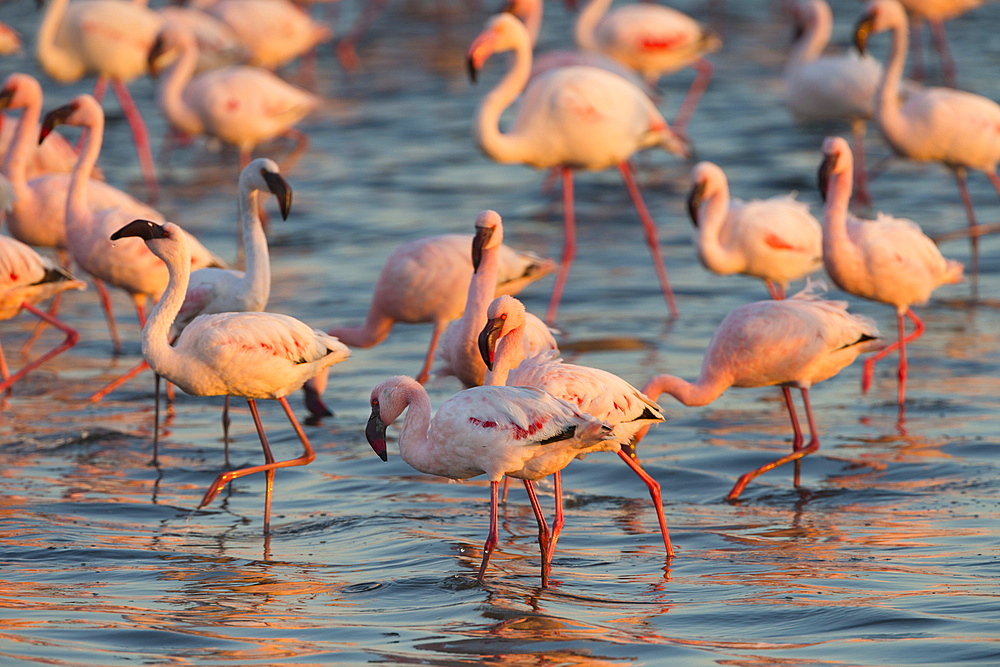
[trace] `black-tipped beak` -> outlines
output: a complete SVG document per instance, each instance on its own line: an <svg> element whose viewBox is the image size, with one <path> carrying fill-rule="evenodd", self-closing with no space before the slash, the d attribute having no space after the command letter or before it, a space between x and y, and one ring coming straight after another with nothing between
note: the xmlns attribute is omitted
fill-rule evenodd
<svg viewBox="0 0 1000 667"><path fill-rule="evenodd" d="M822 200L825 202L827 198L827 191L829 184L831 174L836 163L837 155L825 155L824 159L819 167L817 175L817 183Z"/></svg>
<svg viewBox="0 0 1000 667"><path fill-rule="evenodd" d="M495 227L477 227L472 243L472 260L474 271L478 271L479 266L481 262L483 248L489 241L492 237L495 231Z"/></svg>
<svg viewBox="0 0 1000 667"><path fill-rule="evenodd" d="M493 370L494 355L496 343L501 333L504 322L504 318L494 318L487 321L478 338L478 345L480 354L487 368L491 371Z"/></svg>
<svg viewBox="0 0 1000 667"><path fill-rule="evenodd" d="M855 27L854 34L854 44L859 53L863 55L867 52L867 44L873 28L874 22L874 17L870 12L860 18Z"/></svg>
<svg viewBox="0 0 1000 667"><path fill-rule="evenodd" d="M0 109L8 108L13 98L14 94L14 90L10 88L6 88L0 91Z"/></svg>
<svg viewBox="0 0 1000 667"><path fill-rule="evenodd" d="M166 52L167 48L162 35L158 35L147 55L147 68L152 76L157 76L160 68L158 67L157 62L162 55Z"/></svg>
<svg viewBox="0 0 1000 667"><path fill-rule="evenodd" d="M285 179L279 174L262 169L261 174L267 184L269 189L277 198L282 219L287 219L292 203L292 189Z"/></svg>
<svg viewBox="0 0 1000 667"><path fill-rule="evenodd" d="M467 70L470 80L473 84L477 83L478 70L474 61L470 55L466 62L467 66Z"/></svg>
<svg viewBox="0 0 1000 667"><path fill-rule="evenodd" d="M704 200L705 182L698 182L692 187L687 200L687 207L689 215L693 225L697 228L699 225L699 212L701 204Z"/></svg>
<svg viewBox="0 0 1000 667"><path fill-rule="evenodd" d="M377 455L385 462L387 461L387 450L385 436L386 426L381 417L379 405L377 403L372 406L372 412L365 429L366 438Z"/></svg>
<svg viewBox="0 0 1000 667"><path fill-rule="evenodd" d="M142 219L136 219L126 225L111 235L110 240L117 240L128 237L138 237L146 241L158 238L167 238L167 234L162 226L154 222Z"/></svg>
<svg viewBox="0 0 1000 667"><path fill-rule="evenodd" d="M65 123L68 118L72 115L76 108L75 104L71 103L52 110L44 117L39 136L39 144L41 144L54 128Z"/></svg>

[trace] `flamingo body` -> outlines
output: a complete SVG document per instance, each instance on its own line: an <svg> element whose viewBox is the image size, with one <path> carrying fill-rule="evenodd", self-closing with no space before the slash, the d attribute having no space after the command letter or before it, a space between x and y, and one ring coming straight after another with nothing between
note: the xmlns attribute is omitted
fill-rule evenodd
<svg viewBox="0 0 1000 667"><path fill-rule="evenodd" d="M82 290L86 287L83 282L76 279L50 260L40 255L29 246L11 237L0 235L0 320L10 319L19 313L25 303L36 304L64 291L72 289Z"/></svg>

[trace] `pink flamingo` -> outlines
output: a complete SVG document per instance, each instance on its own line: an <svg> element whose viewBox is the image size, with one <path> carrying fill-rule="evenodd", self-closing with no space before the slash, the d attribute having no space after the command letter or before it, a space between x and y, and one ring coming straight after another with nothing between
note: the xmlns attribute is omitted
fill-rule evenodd
<svg viewBox="0 0 1000 667"><path fill-rule="evenodd" d="M0 320L11 319L24 309L63 331L67 336L61 344L26 365L14 375L10 373L1 346L0 351L0 396L8 391L12 385L32 370L76 344L79 337L77 332L54 317L38 309L34 305L64 291L72 289L83 290L85 284L51 261L39 255L28 246L13 238L0 235Z"/></svg>
<svg viewBox="0 0 1000 667"><path fill-rule="evenodd" d="M0 55L10 55L19 52L21 48L21 40L18 32L4 23L0 22Z"/></svg>
<svg viewBox="0 0 1000 667"><path fill-rule="evenodd" d="M216 69L194 75L197 59L197 46L191 33L181 26L173 25L164 27L149 54L149 61L154 68L157 60L166 54L176 52L176 59L166 70L157 89L157 101L163 113L174 129L189 135L209 135L237 147L240 152L240 168L245 167L255 146L280 136L290 136L297 142L288 160L292 160L307 148L308 136L293 127L320 105L321 100L314 95L289 84L267 70L257 67L233 66Z"/></svg>
<svg viewBox="0 0 1000 667"><path fill-rule="evenodd" d="M134 200L117 202L114 206L96 211L91 208L89 195L92 169L100 153L104 131L104 113L98 102L91 95L79 95L68 104L47 113L42 123L41 141L58 125L64 124L86 128L82 148L71 178L66 201L66 228L67 244L74 261L85 271L96 278L126 291L132 298L141 324L145 322L145 306L147 297L157 301L168 283L168 268L138 240L125 240L113 247L108 241L109 234L122 226L124 220L131 219L138 214L162 220L163 216L154 209ZM224 262L191 237L189 241L192 267L225 266ZM102 297L116 351L120 348L109 301L105 292Z"/></svg>
<svg viewBox="0 0 1000 667"><path fill-rule="evenodd" d="M855 49L833 54L824 53L832 35L833 17L827 0L798 0L792 4L791 9L798 31L798 36L789 54L784 73L785 103L792 117L799 122L846 121L850 124L854 151L858 159L855 188L860 202L870 203L864 160L864 139L868 120L874 118L875 96L882 73L882 65L869 55L861 55Z"/></svg>
<svg viewBox="0 0 1000 667"><path fill-rule="evenodd" d="M808 206L789 195L774 197L765 200L731 201L726 175L715 163L699 162L692 171L693 184L688 203L690 216L697 230L695 243L700 261L709 270L720 275L738 273L763 279L772 298L783 299L790 282L804 278L822 267L822 233L820 223L809 213Z"/></svg>
<svg viewBox="0 0 1000 667"><path fill-rule="evenodd" d="M150 198L155 200L159 193L146 125L128 90L127 83L147 72L146 57L160 28L161 19L157 13L140 4L124 3L117 0L91 0L69 4L68 0L51 0L39 27L36 44L36 56L44 71L56 81L63 83L75 82L88 74L98 74L98 80L93 93L96 99L102 99L109 80L130 125Z"/></svg>
<svg viewBox="0 0 1000 667"><path fill-rule="evenodd" d="M398 439L400 455L407 464L421 472L451 479L465 479L485 474L491 486L490 528L477 578L482 580L491 555L498 543L498 514L499 480L506 475L523 480L539 527L539 543L542 554L542 586L548 585L549 561L545 555L550 542L545 523L532 483L563 468L578 456L594 451L618 451L619 445L608 425L577 410L574 406L543 391L529 387L484 386L465 389L448 398L432 417L429 396L421 384L405 375L386 379L372 390L370 401L372 411L366 427L366 438L382 460L387 461L385 430L406 410L406 414Z"/></svg>
<svg viewBox="0 0 1000 667"><path fill-rule="evenodd" d="M914 36L914 47L918 46L917 41L919 37L922 22L927 21L941 61L941 66L945 84L951 87L956 86L956 72L955 63L949 48L944 22L974 9L992 0L900 0L910 17ZM919 48L914 48L915 71L918 63L923 61ZM922 78L922 65L915 76Z"/></svg>
<svg viewBox="0 0 1000 667"><path fill-rule="evenodd" d="M209 13L193 7L168 5L157 10L163 20L163 26L178 24L189 31L194 37L198 50L198 61L195 69L199 72L231 65L248 63L251 56L249 49L226 23Z"/></svg>
<svg viewBox="0 0 1000 667"><path fill-rule="evenodd" d="M978 238L975 213L966 183L966 173L969 168L981 171L987 175L1000 195L1000 180L995 170L1000 157L1000 105L985 97L948 88L933 87L910 93L904 103L900 104L899 91L907 50L907 22L903 7L895 0L874 0L867 5L865 13L856 26L855 40L859 51L865 52L869 34L891 31L892 35L890 56L878 89L876 108L877 123L884 137L898 155L913 160L939 162L949 167L955 176L968 218L971 248L971 272L975 292L978 275Z"/></svg>
<svg viewBox="0 0 1000 667"><path fill-rule="evenodd" d="M719 36L682 12L654 3L638 3L623 5L609 11L612 0L591 0L580 13L575 26L575 37L578 47L586 51L600 52L624 64L644 77L651 89L662 76L674 73L686 67L694 67L697 73L673 122L674 127L680 132L685 128L712 76L712 65L703 57L721 48L722 42Z"/></svg>
<svg viewBox="0 0 1000 667"><path fill-rule="evenodd" d="M470 282L464 311L461 317L451 322L442 335L439 355L441 363L435 372L437 376L455 376L467 387L482 385L487 369L478 349L478 336L487 320L487 309L495 295L504 233L502 219L495 211L488 210L480 213L475 222L476 231L472 243L472 260L474 271ZM526 355L531 356L545 350L557 350L558 346L548 326L534 315L526 312L524 341Z"/></svg>
<svg viewBox="0 0 1000 667"><path fill-rule="evenodd" d="M128 238L138 238L165 264L170 274L170 282L143 328L143 355L155 372L190 394L200 396L228 395L246 397L267 463L221 473L209 488L198 507L206 507L225 485L235 479L258 472L266 472L264 532L269 533L274 472L279 468L306 465L315 458L314 450L285 398L321 370L348 358L350 351L336 339L289 316L262 312L222 313L199 316L189 323L173 343L169 334L187 293L191 263L188 236L174 223L159 224L145 220L134 220L110 236L116 243ZM304 447L304 454L296 459L274 461L256 406L257 399L274 399L279 401Z"/></svg>
<svg viewBox="0 0 1000 667"><path fill-rule="evenodd" d="M493 159L502 163L521 163L540 168L559 168L562 172L565 235L561 266L551 297L546 320L551 325L554 321L575 252L575 227L573 207L573 169L601 170L617 164L639 214L665 299L672 315L676 316L677 310L659 247L656 227L647 210L634 180L628 160L637 150L657 146L684 155L684 147L645 93L623 78L601 69L585 66L558 68L528 83L532 58L530 41L524 25L512 15L504 13L493 16L468 50L469 69L473 77L493 53L514 51L514 64L495 89L485 96L476 114L474 133L480 148ZM522 98L512 129L505 133L499 130L500 115L523 92Z"/></svg>
<svg viewBox="0 0 1000 667"><path fill-rule="evenodd" d="M826 201L824 216L824 263L828 274L841 289L854 295L894 306L897 314L898 341L865 360L861 391L867 391L871 384L875 362L899 348L898 401L901 419L904 407L907 366L905 346L923 334L924 324L910 307L915 304L925 304L936 287L961 281L963 268L961 263L944 258L933 241L926 236L916 222L880 214L876 220L863 220L848 213L851 194L852 156L848 143L839 137L829 137L823 143L824 159L820 168L819 184ZM905 332L905 316L915 324L915 330L907 336Z"/></svg>
<svg viewBox="0 0 1000 667"><path fill-rule="evenodd" d="M601 369L565 363L557 357L558 351L546 351L525 359L524 349L525 313L523 304L512 296L500 296L490 304L487 321L479 337L480 352L488 370L484 382L491 385L526 386L536 387L575 405L583 412L610 425L621 447L617 454L644 482L651 496L668 557L674 556L662 507L660 484L647 473L638 462L632 439L640 429L664 420L662 409L652 400L621 378ZM551 562L559 535L564 524L561 473L554 472L556 511L546 557Z"/></svg>
<svg viewBox="0 0 1000 667"><path fill-rule="evenodd" d="M800 293L788 299L760 301L737 307L723 319L709 342L698 379L692 383L675 376L663 374L652 378L643 389L652 400L666 392L686 406L704 406L716 400L730 387L781 386L794 431L793 453L741 475L726 498L735 501L752 479L783 464L795 461L818 450L820 442L810 404L809 391L812 385L834 376L854 361L858 354L881 348L880 334L873 321L866 317L847 313L847 302L822 300ZM803 447L804 440L791 396L789 387L796 387L801 391L811 440ZM795 484L799 485L799 471L796 465Z"/></svg>

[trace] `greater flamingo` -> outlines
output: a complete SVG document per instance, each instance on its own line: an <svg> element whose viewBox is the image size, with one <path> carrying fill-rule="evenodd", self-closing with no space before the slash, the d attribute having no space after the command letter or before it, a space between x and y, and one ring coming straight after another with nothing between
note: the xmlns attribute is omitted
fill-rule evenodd
<svg viewBox="0 0 1000 667"><path fill-rule="evenodd" d="M643 76L652 88L662 76L674 73L686 67L694 67L697 73L673 122L679 132L685 128L712 76L712 65L703 57L721 48L722 43L719 36L682 12L659 4L642 2L623 5L609 11L612 0L590 0L578 16L575 27L576 44L583 50L600 52L624 64Z"/></svg>
<svg viewBox="0 0 1000 667"><path fill-rule="evenodd" d="M104 112L99 104L91 95L76 96L71 102L48 113L44 118L40 134L42 140L57 126L63 124L86 128L82 148L72 175L65 203L67 245L74 260L85 271L96 278L122 289L131 295L141 324L145 322L145 308L147 297L157 301L168 283L168 269L140 240L124 240L112 249L107 237L125 221L139 214L162 220L163 216L154 209L134 200L118 201L111 207L95 211L90 204L91 173L102 147L104 128ZM201 268L209 266L224 267L225 263L193 238L188 237L192 268ZM116 352L120 349L109 299L105 291L102 298Z"/></svg>
<svg viewBox="0 0 1000 667"><path fill-rule="evenodd" d="M524 352L525 311L522 303L512 296L500 296L491 303L488 310L488 319L479 336L480 353L489 370L483 382L490 385L530 386L539 388L575 405L583 412L610 425L621 446L618 455L643 481L649 490L668 557L674 556L662 507L660 484L640 466L632 440L641 428L664 420L662 409L639 390L618 376L601 369L565 363L557 357L558 351L545 351L526 359ZM557 540L564 523L561 474L557 471L554 475L556 503L556 512L546 557L551 561Z"/></svg>
<svg viewBox="0 0 1000 667"><path fill-rule="evenodd" d="M471 244L471 253L474 272L470 281L464 311L461 317L451 322L442 335L439 356L441 362L435 371L436 376L455 376L467 387L482 385L486 368L478 349L478 336L487 319L487 309L495 295L504 233L502 219L496 211L488 210L480 213L475 222L476 231ZM558 346L548 326L534 315L526 312L524 343L527 357L545 350L557 350Z"/></svg>
<svg viewBox="0 0 1000 667"><path fill-rule="evenodd" d="M924 324L910 306L925 304L936 287L961 281L963 269L962 263L944 258L937 247L913 221L880 214L876 220L864 220L851 215L848 210L851 195L852 155L847 142L838 137L829 137L823 143L824 158L819 171L819 187L826 201L823 223L823 257L827 272L838 287L854 295L894 306L897 314L898 337L896 342L865 360L861 389L866 392L871 384L875 362L899 348L898 403L901 418L904 410L907 363L905 346L923 334ZM905 316L915 324L915 330L907 336L905 332Z"/></svg>
<svg viewBox="0 0 1000 667"><path fill-rule="evenodd" d="M864 140L868 121L874 117L875 96L882 73L882 65L870 55L861 55L854 49L832 54L824 54L831 37L833 26L833 15L826 0L796 0L791 9L799 34L791 50L784 70L785 104L795 120L801 122L847 121L850 125L854 152L857 157L856 182L857 198L863 203L870 202L864 165Z"/></svg>
<svg viewBox="0 0 1000 667"><path fill-rule="evenodd" d="M792 194L751 201L730 200L728 180L722 169L712 162L697 163L692 172L693 185L688 200L690 217L697 230L695 243L700 261L709 270L720 275L739 273L763 279L772 298L783 299L790 282L804 278L822 267L822 233L819 221L809 212L807 204L797 201Z"/></svg>
<svg viewBox="0 0 1000 667"><path fill-rule="evenodd" d="M808 392L812 385L832 377L855 360L859 354L877 349L882 346L881 336L873 321L866 317L847 313L847 302L818 299L802 292L788 299L759 301L737 307L726 316L717 328L707 347L698 379L693 383L672 375L660 375L651 379L643 389L652 400L666 392L686 406L704 406L716 400L730 387L756 387L781 385L794 433L792 453L741 475L725 499L735 501L752 479L783 464L794 461L818 450L821 442L814 421ZM789 387L796 387L801 390L811 440L805 447ZM797 466L794 484L799 483Z"/></svg>
<svg viewBox="0 0 1000 667"><path fill-rule="evenodd" d="M289 84L268 70L258 67L236 65L194 74L197 58L197 46L190 31L178 25L168 25L162 30L149 54L149 63L155 68L160 57L175 52L176 60L166 68L157 89L157 101L164 115L175 130L194 136L205 134L239 148L241 169L249 162L253 149L259 144L281 136L289 136L297 142L288 160L298 156L308 145L308 136L293 127L319 106L321 101L317 96Z"/></svg>
<svg viewBox="0 0 1000 667"><path fill-rule="evenodd" d="M899 88L905 62L908 36L905 10L896 0L872 0L857 25L855 39L859 51L865 52L869 34L891 31L892 35L890 55L879 86L876 104L876 119L883 136L897 154L908 159L939 162L950 168L956 179L968 219L971 248L970 272L975 292L978 275L978 238L975 213L966 183L966 173L969 168L981 171L987 175L1000 196L1000 179L995 171L1000 156L1000 105L985 97L948 88L933 87L910 93L901 105L899 97Z"/></svg>
<svg viewBox="0 0 1000 667"><path fill-rule="evenodd" d="M191 260L187 235L174 223L159 224L146 220L134 220L110 236L111 240L119 243L128 238L139 238L166 265L170 274L170 282L143 328L143 355L154 371L189 394L200 396L230 395L246 398L260 439L266 463L219 474L198 505L199 509L208 505L225 485L235 479L258 472L266 472L264 532L269 534L271 500L275 469L309 464L315 457L315 451L285 398L321 370L349 358L350 350L336 339L289 316L263 312L221 313L200 316L191 321L174 341L170 341L170 331L184 300L190 275ZM304 447L303 455L294 459L274 461L255 403L259 399L274 399L279 401Z"/></svg>
<svg viewBox="0 0 1000 667"><path fill-rule="evenodd" d="M546 321L553 324L575 252L575 226L573 206L573 169L601 170L617 165L642 222L661 287L671 314L676 316L677 310L661 254L655 224L647 210L634 180L628 161L637 150L655 146L683 155L685 148L645 93L623 78L598 68L582 66L557 68L528 83L532 58L530 41L525 26L511 14L504 13L493 16L468 50L468 62L472 78L492 54L514 50L515 58L512 67L494 89L483 98L475 117L474 135L481 149L494 160L503 163L521 163L540 168L559 168L562 172L565 234L561 265L550 300ZM506 133L499 130L500 115L520 94L521 100L512 129Z"/></svg>
<svg viewBox="0 0 1000 667"><path fill-rule="evenodd" d="M128 90L127 83L147 72L146 57L163 21L156 12L140 4L110 0L91 0L69 4L69 0L51 0L39 27L36 42L36 57L48 76L61 83L72 83L89 74L98 74L98 80L94 90L94 97L101 101L109 81L129 122L149 196L155 200L159 194L147 129L141 115Z"/></svg>
<svg viewBox="0 0 1000 667"><path fill-rule="evenodd" d="M485 474L491 486L490 528L477 578L483 579L491 555L498 543L498 512L499 480L506 475L523 480L539 527L538 539L542 556L542 586L547 585L549 561L545 556L550 540L532 482L562 469L578 456L594 451L618 451L619 445L610 426L577 410L574 406L541 390L529 387L483 386L466 389L448 398L432 417L430 399L423 386L409 376L395 376L377 385L370 394L371 415L366 426L366 438L383 462L387 460L385 429L407 410L398 440L400 455L406 463L420 472L452 479L465 479Z"/></svg>
<svg viewBox="0 0 1000 667"><path fill-rule="evenodd" d="M85 284L51 261L41 256L28 246L11 237L0 235L0 320L11 319L24 309L63 331L67 335L61 344L26 365L18 373L11 374L0 345L0 397L14 384L32 370L76 344L79 336L77 332L54 317L38 309L34 305L66 290L85 288Z"/></svg>

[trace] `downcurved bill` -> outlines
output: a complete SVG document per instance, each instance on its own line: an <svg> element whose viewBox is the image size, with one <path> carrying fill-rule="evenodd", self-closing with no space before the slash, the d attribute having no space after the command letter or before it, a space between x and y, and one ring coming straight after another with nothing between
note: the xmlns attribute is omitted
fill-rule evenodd
<svg viewBox="0 0 1000 667"><path fill-rule="evenodd" d="M387 461L387 451L385 435L386 429L386 425L381 418L378 405L377 404L372 407L372 413L367 423L365 431L366 437L373 450L383 461Z"/></svg>

